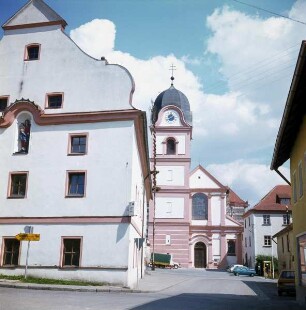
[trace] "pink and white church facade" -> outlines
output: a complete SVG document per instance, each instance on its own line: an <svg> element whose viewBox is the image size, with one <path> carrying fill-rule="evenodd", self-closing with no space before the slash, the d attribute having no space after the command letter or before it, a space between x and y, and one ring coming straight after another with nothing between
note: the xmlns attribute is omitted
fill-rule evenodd
<svg viewBox="0 0 306 310"><path fill-rule="evenodd" d="M167 253L172 254L173 260L180 263L182 267L187 267L221 269L231 264L242 262L242 239L243 225L227 214L227 206L231 203L229 194L230 189L222 184L200 165L190 172L191 162L192 116L188 99L183 93L178 90L171 84L170 88L159 94L154 103L152 111L152 122L151 131L155 130L156 140L156 181L158 190L155 195L155 207L154 201L150 203L149 238L152 253L153 247L155 253ZM154 161L154 154L151 156L151 171Z"/></svg>

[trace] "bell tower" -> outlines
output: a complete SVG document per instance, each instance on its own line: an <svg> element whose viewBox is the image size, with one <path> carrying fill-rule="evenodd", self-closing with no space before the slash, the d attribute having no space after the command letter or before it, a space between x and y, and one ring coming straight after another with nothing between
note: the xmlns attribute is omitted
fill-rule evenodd
<svg viewBox="0 0 306 310"><path fill-rule="evenodd" d="M156 166L156 185L155 198L150 207L150 233L149 237L152 251L152 243L154 238L154 253L167 253L172 254L174 261L178 262L184 267L188 267L189 261L189 234L190 214L189 209L190 198L189 177L191 158L190 151L192 135L192 116L188 99L183 93L175 88L173 84L174 78L172 75L170 88L159 94L154 103L152 110L151 120L152 122L151 129L153 140L153 153L151 159L151 170L154 170L154 161Z"/></svg>

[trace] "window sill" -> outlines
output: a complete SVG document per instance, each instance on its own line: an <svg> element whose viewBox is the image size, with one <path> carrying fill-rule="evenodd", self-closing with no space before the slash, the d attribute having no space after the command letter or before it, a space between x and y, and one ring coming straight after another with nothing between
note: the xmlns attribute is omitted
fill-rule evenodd
<svg viewBox="0 0 306 310"><path fill-rule="evenodd" d="M71 270L77 270L81 267L77 266L61 266L60 269Z"/></svg>
<svg viewBox="0 0 306 310"><path fill-rule="evenodd" d="M66 155L71 156L83 156L88 154L86 153L69 153Z"/></svg>
<svg viewBox="0 0 306 310"><path fill-rule="evenodd" d="M271 245L263 245L263 247L269 248L273 246Z"/></svg>
<svg viewBox="0 0 306 310"><path fill-rule="evenodd" d="M271 226L271 222L270 224L262 224L262 226Z"/></svg>
<svg viewBox="0 0 306 310"><path fill-rule="evenodd" d="M7 199L24 199L27 197L25 196L8 196Z"/></svg>
<svg viewBox="0 0 306 310"><path fill-rule="evenodd" d="M18 155L16 156L21 155L26 155L29 153L27 152L17 151L19 152L15 152L11 155L15 155L13 156Z"/></svg>
<svg viewBox="0 0 306 310"><path fill-rule="evenodd" d="M44 108L49 110L50 108L51 110L56 109L62 109L62 106L58 107L46 107Z"/></svg>
<svg viewBox="0 0 306 310"><path fill-rule="evenodd" d="M82 195L66 195L65 198L83 198L86 196Z"/></svg>

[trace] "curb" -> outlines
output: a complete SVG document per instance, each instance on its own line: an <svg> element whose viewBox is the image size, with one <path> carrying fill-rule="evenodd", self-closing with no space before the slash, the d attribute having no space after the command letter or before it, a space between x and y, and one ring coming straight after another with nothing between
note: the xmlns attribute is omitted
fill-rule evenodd
<svg viewBox="0 0 306 310"><path fill-rule="evenodd" d="M43 290L58 291L66 291L85 292L106 293L104 292L111 293L143 293L145 292L140 290L134 289L123 288L117 287L89 287L83 286L85 287L75 286L76 287L68 286L58 286L42 285L38 284L16 283L10 283L0 282L0 287L8 288L21 289Z"/></svg>

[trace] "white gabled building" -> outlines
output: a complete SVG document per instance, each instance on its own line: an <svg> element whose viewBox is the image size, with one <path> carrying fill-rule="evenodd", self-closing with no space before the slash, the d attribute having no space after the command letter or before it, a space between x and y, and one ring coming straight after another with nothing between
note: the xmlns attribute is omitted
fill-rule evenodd
<svg viewBox="0 0 306 310"><path fill-rule="evenodd" d="M256 256L261 255L277 257L277 246L272 237L290 223L291 206L290 205L291 189L289 185L277 185L253 207L246 211L243 217L244 219L243 246L243 262L250 267L254 268L256 263Z"/></svg>
<svg viewBox="0 0 306 310"><path fill-rule="evenodd" d="M144 256L140 241L145 237L147 204L151 196L145 113L132 107L132 96L134 89L134 82L130 73L122 66L109 64L104 58L97 60L84 53L64 32L66 22L41 0L31 0L3 25L4 35L0 42L0 225L0 274L24 274L26 260L27 244L17 240L14 236L24 231L24 226L34 226L34 233L40 233L40 242L31 242L28 274L33 276L68 279L78 279L109 282L134 287L143 271Z"/></svg>

